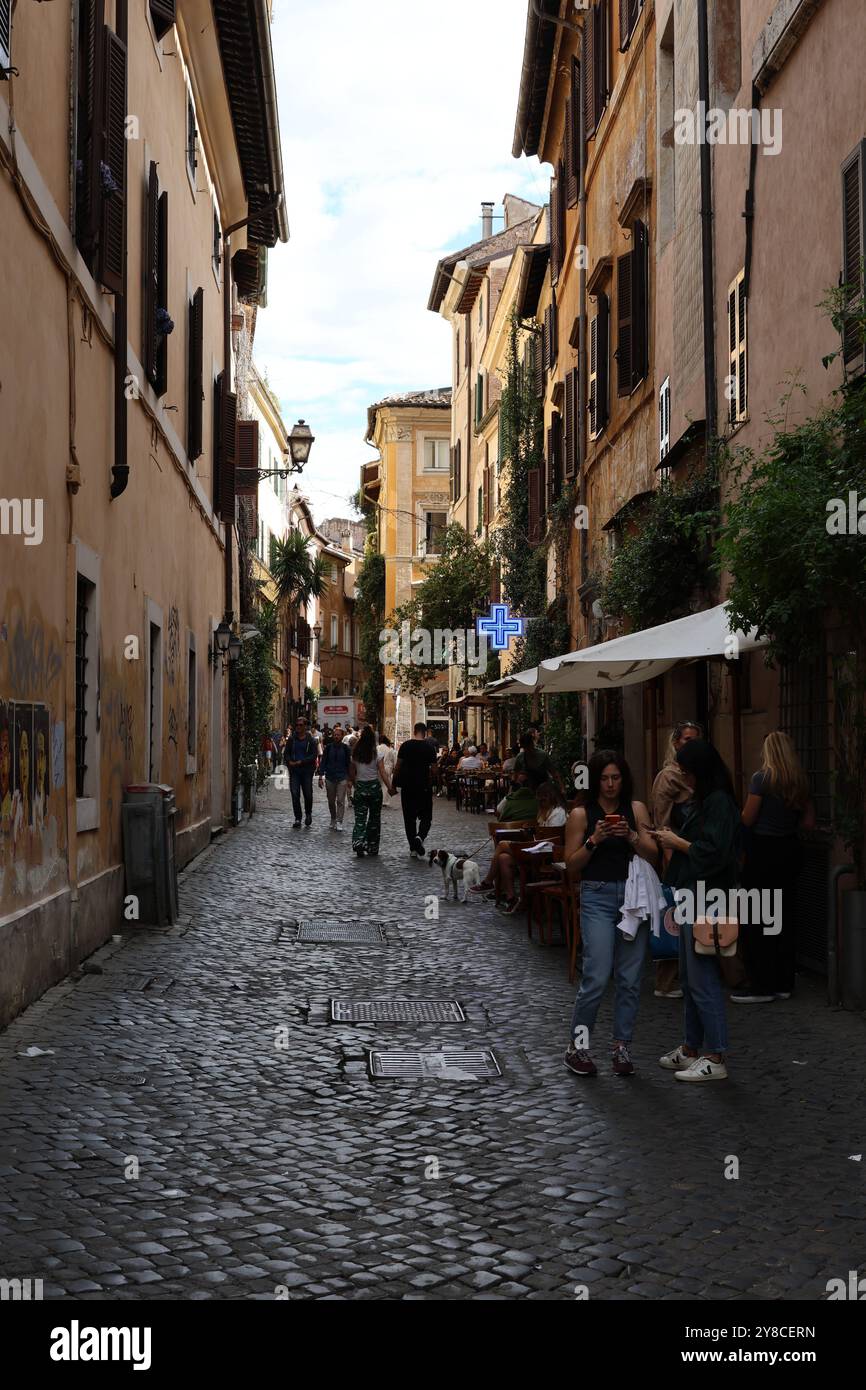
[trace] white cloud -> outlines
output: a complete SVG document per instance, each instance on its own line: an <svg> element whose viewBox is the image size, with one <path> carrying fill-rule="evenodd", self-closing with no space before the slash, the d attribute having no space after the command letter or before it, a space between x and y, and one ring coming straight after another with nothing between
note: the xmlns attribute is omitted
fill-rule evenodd
<svg viewBox="0 0 866 1390"><path fill-rule="evenodd" d="M426 308L437 259L480 237L481 200L500 200L507 191L544 203L549 179L536 160L516 162L511 153L527 9L526 0L503 0L494 8L461 0L440 0L435 7L388 0L365 6L347 0L276 0L273 35L291 241L269 254L268 308L257 320L256 357L282 402L289 429L300 415L308 420L318 440L302 482L319 520L342 509L339 502L357 489L360 464L376 456L364 442L367 405L389 392L449 385L452 341L446 324Z"/></svg>

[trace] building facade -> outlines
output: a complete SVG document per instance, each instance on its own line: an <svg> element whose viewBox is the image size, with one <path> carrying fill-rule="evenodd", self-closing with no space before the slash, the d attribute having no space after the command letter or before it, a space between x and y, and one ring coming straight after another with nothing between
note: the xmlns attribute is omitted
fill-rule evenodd
<svg viewBox="0 0 866 1390"><path fill-rule="evenodd" d="M6 247L0 278L5 314L0 346L3 489L13 522L0 541L0 1025L63 976L115 931L124 911L123 796L129 784L162 783L175 792L178 863L187 862L224 823L236 774L228 735L227 678L213 635L222 621L237 621L237 547L234 535L235 412L232 309L259 296L268 247L287 237L267 3L236 7L221 0L128 5L127 0L63 0L56 4L4 7L7 81L0 83L0 216Z"/></svg>
<svg viewBox="0 0 866 1390"><path fill-rule="evenodd" d="M377 508L377 546L385 562L385 623L391 624L393 612L412 597L413 586L422 582L428 566L436 560L440 539L449 521L449 453L451 437L451 389L443 388L387 397L369 408L366 442L378 450L378 460L362 467L361 486L363 497ZM380 728L394 740L410 737L414 721L425 716L425 698L401 691L394 667L386 664L384 710L372 712L380 716Z"/></svg>

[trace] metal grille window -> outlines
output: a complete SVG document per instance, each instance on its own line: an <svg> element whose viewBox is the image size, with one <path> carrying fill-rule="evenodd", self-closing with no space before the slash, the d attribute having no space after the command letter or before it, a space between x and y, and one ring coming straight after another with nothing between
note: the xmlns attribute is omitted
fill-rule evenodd
<svg viewBox="0 0 866 1390"><path fill-rule="evenodd" d="M12 0L0 0L0 68L9 68L11 64L11 8Z"/></svg>
<svg viewBox="0 0 866 1390"><path fill-rule="evenodd" d="M728 288L729 372L727 386L727 395L729 403L729 419L731 426L735 426L747 419L747 308L743 270Z"/></svg>
<svg viewBox="0 0 866 1390"><path fill-rule="evenodd" d="M813 660L782 664L780 668L780 704L779 727L790 735L808 776L818 822L821 826L830 825L832 811L830 744L831 740L827 653L823 651Z"/></svg>
<svg viewBox="0 0 866 1390"><path fill-rule="evenodd" d="M670 380L668 376L662 383L659 394L659 462L663 461L669 452L670 448Z"/></svg>
<svg viewBox="0 0 866 1390"><path fill-rule="evenodd" d="M75 736L76 768L76 796L80 799L84 798L87 769L87 732L88 648L90 604L94 586L80 574L77 581L76 621L75 696L76 731Z"/></svg>
<svg viewBox="0 0 866 1390"><path fill-rule="evenodd" d="M190 758L194 758L196 754L197 720L196 651L191 645L188 650L188 706L187 729L187 751Z"/></svg>
<svg viewBox="0 0 866 1390"><path fill-rule="evenodd" d="M194 181L197 168L197 139L198 135L195 109L191 93L187 92L187 145L186 152L187 166L190 176Z"/></svg>
<svg viewBox="0 0 866 1390"><path fill-rule="evenodd" d="M213 218L213 236L212 259L214 269L218 275L219 273L221 258L222 235L218 213L214 207Z"/></svg>

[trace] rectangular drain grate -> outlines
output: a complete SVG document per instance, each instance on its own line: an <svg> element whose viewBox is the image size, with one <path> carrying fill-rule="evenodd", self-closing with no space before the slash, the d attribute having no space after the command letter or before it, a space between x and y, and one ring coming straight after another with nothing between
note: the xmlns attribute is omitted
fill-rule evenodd
<svg viewBox="0 0 866 1390"><path fill-rule="evenodd" d="M491 1050L467 1050L451 1049L424 1052L397 1049L385 1051L371 1051L369 1055L369 1070L372 1078L409 1080L420 1079L438 1079L468 1081L487 1079L502 1074L495 1056Z"/></svg>
<svg viewBox="0 0 866 1390"><path fill-rule="evenodd" d="M457 1001L422 1000L418 1001L393 1000L389 1001L350 1001L333 999L330 1004L332 1021L341 1022L392 1021L397 1022L465 1022L465 1014Z"/></svg>
<svg viewBox="0 0 866 1390"><path fill-rule="evenodd" d="M359 921L333 921L314 919L298 921L296 941L325 943L330 942L382 943L387 941L385 929L381 923L375 923Z"/></svg>

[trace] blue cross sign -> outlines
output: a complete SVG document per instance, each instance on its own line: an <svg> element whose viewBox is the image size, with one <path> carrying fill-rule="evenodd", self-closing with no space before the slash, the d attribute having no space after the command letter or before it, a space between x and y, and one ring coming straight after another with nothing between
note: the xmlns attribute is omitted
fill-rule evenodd
<svg viewBox="0 0 866 1390"><path fill-rule="evenodd" d="M524 618L509 617L508 605L503 604L492 604L489 617L479 617L476 622L476 630L479 637L488 637L494 650L507 650L511 637L523 637L525 629L525 622Z"/></svg>

